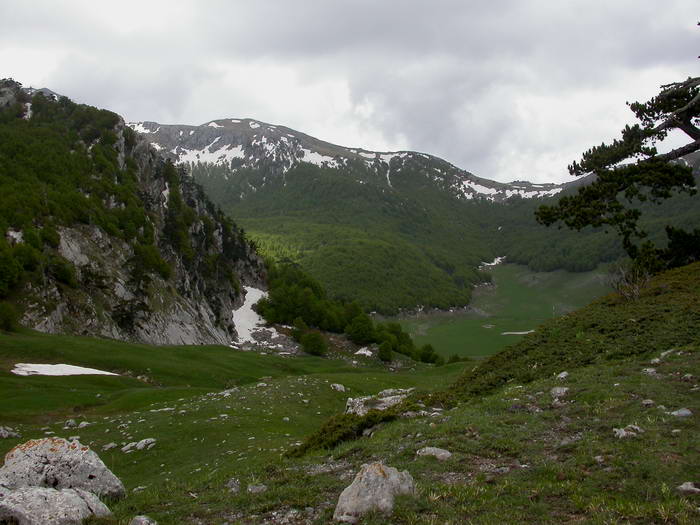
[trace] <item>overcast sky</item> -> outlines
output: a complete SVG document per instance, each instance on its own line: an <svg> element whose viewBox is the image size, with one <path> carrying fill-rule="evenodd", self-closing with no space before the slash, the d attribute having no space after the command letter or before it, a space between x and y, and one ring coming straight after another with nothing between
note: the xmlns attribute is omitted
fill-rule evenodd
<svg viewBox="0 0 700 525"><path fill-rule="evenodd" d="M649 99L661 84L700 75L700 8L697 0L327 0L69 1L0 0L0 77L11 77L30 87L48 87L77 101L111 109L130 121L150 120L162 123L200 124L213 119L247 117L287 126L337 144L376 150L412 149L437 155L482 177L503 181L521 179L539 182L570 180L565 166L591 146L612 139L633 116L624 102Z"/></svg>

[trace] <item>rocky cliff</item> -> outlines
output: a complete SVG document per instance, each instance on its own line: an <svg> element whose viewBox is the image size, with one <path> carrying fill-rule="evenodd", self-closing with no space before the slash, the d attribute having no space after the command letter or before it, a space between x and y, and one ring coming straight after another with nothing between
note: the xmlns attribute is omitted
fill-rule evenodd
<svg viewBox="0 0 700 525"><path fill-rule="evenodd" d="M244 302L244 285L263 286L265 279L264 265L242 232L205 197L201 189L114 114L78 105L64 98L47 97L42 93L26 94L15 82L2 82L3 124L10 137L23 135L30 149L23 159L14 158L8 166L0 163L0 187L11 194L13 184L24 184L19 191L43 192L46 201L33 208L31 217L6 213L0 220L4 233L2 256L21 270L4 295L22 310L21 324L45 332L93 335L158 344L182 344L229 343L236 334L230 311ZM52 177L53 166L40 172L31 159L54 157L57 163L70 162L77 156L82 159L75 169L62 172L62 178ZM32 136L47 131L64 136L32 146ZM35 241L44 238L52 230L56 235L53 242ZM25 264L24 252L36 258L33 264Z"/></svg>

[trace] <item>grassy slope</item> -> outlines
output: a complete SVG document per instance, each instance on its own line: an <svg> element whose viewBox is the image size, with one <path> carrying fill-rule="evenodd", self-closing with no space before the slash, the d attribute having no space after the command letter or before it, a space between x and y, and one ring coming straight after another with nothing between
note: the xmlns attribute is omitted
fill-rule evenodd
<svg viewBox="0 0 700 525"><path fill-rule="evenodd" d="M501 332L526 331L534 328L546 320L571 311L588 303L595 298L609 291L605 283L605 275L602 269L590 272L572 273L561 270L554 272L532 272L525 266L507 264L494 267L488 270L492 277L494 286L479 287L475 290L473 300L469 305L479 313L452 313L426 314L404 319L400 321L418 344L432 344L440 354L446 357L456 353L461 356L482 357L489 356L520 340L522 336L513 335L503 336Z"/></svg>
<svg viewBox="0 0 700 525"><path fill-rule="evenodd" d="M330 389L326 381L346 384L354 395L400 384L439 388L456 376L460 365L392 374L372 365L263 380L267 386L243 385L230 395L195 392L146 407L141 406L102 416L103 407L81 412L93 425L81 430L62 431L59 423L48 427L60 435L77 434L97 448L110 440L121 442L155 436L159 441L154 449L126 455L117 450L100 454L129 487L147 487L112 506L116 517L100 523L125 523L136 513L149 513L161 523L277 523L293 509L301 519L289 523L329 523L335 501L361 463L379 459L411 473L419 485L416 498L399 498L393 517L368 516L364 524L467 523L575 523L696 523L697 502L674 491L684 481L697 480L700 455L697 446L700 410L697 381L700 371L700 263L662 275L635 302L627 303L611 295L571 315L549 321L522 342L468 370L448 393L433 399L455 405L440 417L397 421L382 425L373 435L298 459L283 459L278 455L343 407L346 396ZM263 482L270 488L262 494L230 494L224 484L233 475L244 485ZM453 458L443 463L414 455L422 446L439 446L453 451ZM614 437L613 429L636 423L645 432L624 441ZM553 404L549 390L556 385L571 389L561 405ZM25 438L43 434L39 421L22 425ZM691 418L675 418L666 412L684 407L694 411ZM571 374L564 382L553 376L565 369ZM650 360L673 348L656 366ZM150 366L156 377L162 353ZM0 444L3 451L20 440L7 440ZM650 366L656 367L658 377L643 373ZM653 398L654 406L646 409L640 401ZM232 363L242 353L230 352ZM167 412L149 412L162 408L176 408ZM81 364L96 365L87 357Z"/></svg>

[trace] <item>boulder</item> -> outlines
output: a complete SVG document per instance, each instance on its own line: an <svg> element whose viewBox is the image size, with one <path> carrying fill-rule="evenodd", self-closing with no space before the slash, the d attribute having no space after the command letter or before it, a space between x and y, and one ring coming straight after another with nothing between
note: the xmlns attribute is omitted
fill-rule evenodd
<svg viewBox="0 0 700 525"><path fill-rule="evenodd" d="M403 494L413 494L415 489L413 477L406 471L400 472L395 468L385 465L380 462L363 465L351 485L344 489L340 496L333 516L333 520L349 523L357 523L361 516L368 512L376 510L388 515L393 512L395 496Z"/></svg>
<svg viewBox="0 0 700 525"><path fill-rule="evenodd" d="M25 487L7 492L0 500L0 523L15 523L19 525L78 525L91 516L102 517L111 515L109 509L92 493L79 489L57 489L42 487Z"/></svg>
<svg viewBox="0 0 700 525"><path fill-rule="evenodd" d="M143 515L138 515L140 516L135 516L129 523L129 525L158 525L157 521L153 520L147 516Z"/></svg>
<svg viewBox="0 0 700 525"><path fill-rule="evenodd" d="M551 395L554 400L558 400L568 394L569 388L567 387L555 387L550 390Z"/></svg>
<svg viewBox="0 0 700 525"><path fill-rule="evenodd" d="M613 428L613 432L615 436L619 439L623 439L628 438L635 437L639 434L645 431L636 425L628 425L623 428Z"/></svg>
<svg viewBox="0 0 700 525"><path fill-rule="evenodd" d="M357 398L348 398L346 405L345 413L351 414L355 414L359 416L364 416L371 410L378 410L383 411L399 403L405 399L414 388L408 389L388 389L380 392L374 396L368 396Z"/></svg>
<svg viewBox="0 0 700 525"><path fill-rule="evenodd" d="M234 494L239 492L241 487L240 481L236 478L230 478L226 483L225 485L229 492L234 493Z"/></svg>
<svg viewBox="0 0 700 525"><path fill-rule="evenodd" d="M681 409L671 412L670 411L670 415L677 417L688 417L692 416L692 411L686 408L681 408Z"/></svg>
<svg viewBox="0 0 700 525"><path fill-rule="evenodd" d="M51 487L57 489L80 489L110 498L120 498L125 496L125 490L122 483L104 464L90 448L77 441L67 441L62 438L50 438L31 440L12 449L5 455L5 464L0 470L0 480L8 489L18 489L24 487Z"/></svg>
<svg viewBox="0 0 700 525"><path fill-rule="evenodd" d="M255 485L250 485L247 487L247 491L252 494L258 494L267 491L267 486L263 484L257 484Z"/></svg>
<svg viewBox="0 0 700 525"><path fill-rule="evenodd" d="M336 384L338 383L334 384L331 384L330 387L334 390L338 391L339 392L345 392L346 390L345 386L341 384Z"/></svg>
<svg viewBox="0 0 700 525"><path fill-rule="evenodd" d="M424 447L417 451L417 456L431 456L441 461L445 461L449 459L452 455L452 453L444 449L433 447Z"/></svg>

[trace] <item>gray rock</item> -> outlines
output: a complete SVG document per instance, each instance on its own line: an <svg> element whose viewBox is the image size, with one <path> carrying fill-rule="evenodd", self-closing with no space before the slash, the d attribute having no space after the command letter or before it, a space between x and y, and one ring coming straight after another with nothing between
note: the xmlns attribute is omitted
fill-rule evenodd
<svg viewBox="0 0 700 525"><path fill-rule="evenodd" d="M4 426L0 426L0 439L15 438L20 438L21 434L14 429L10 427Z"/></svg>
<svg viewBox="0 0 700 525"><path fill-rule="evenodd" d="M670 415L677 417L689 417L693 415L692 411L686 408L681 408L681 409L671 412L670 411Z"/></svg>
<svg viewBox="0 0 700 525"><path fill-rule="evenodd" d="M564 371L560 373L555 377L559 380L564 380L568 378L569 373L565 371Z"/></svg>
<svg viewBox="0 0 700 525"><path fill-rule="evenodd" d="M639 434L645 431L636 425L629 425L623 428L613 428L614 435L619 439L635 437Z"/></svg>
<svg viewBox="0 0 700 525"><path fill-rule="evenodd" d="M654 405L656 403L652 400L650 399L646 399L641 402L644 407L650 407Z"/></svg>
<svg viewBox="0 0 700 525"><path fill-rule="evenodd" d="M140 516L135 516L129 523L129 525L158 525L157 521L153 520L147 516L143 515L138 515Z"/></svg>
<svg viewBox="0 0 700 525"><path fill-rule="evenodd" d="M80 429L84 428L90 425L91 425L91 423L87 421L83 421L78 424L77 428Z"/></svg>
<svg viewBox="0 0 700 525"><path fill-rule="evenodd" d="M57 489L41 487L26 487L4 493L4 497L0 500L0 523L15 523L19 525L79 525L86 519L93 516L100 517L110 516L111 512L94 494L80 489Z"/></svg>
<svg viewBox="0 0 700 525"><path fill-rule="evenodd" d="M256 494L261 493L267 491L267 486L263 484L259 484L255 485L250 485L247 487L247 491L252 494Z"/></svg>
<svg viewBox="0 0 700 525"><path fill-rule="evenodd" d="M104 451L108 451L109 450L117 447L117 444L114 442L110 442L102 447L103 452Z"/></svg>
<svg viewBox="0 0 700 525"><path fill-rule="evenodd" d="M346 405L345 413L351 414L355 414L359 416L364 416L371 410L376 410L383 411L401 402L409 395L413 388L408 389L388 389L380 392L374 396L368 396L357 398L348 398Z"/></svg>
<svg viewBox="0 0 700 525"><path fill-rule="evenodd" d="M240 490L241 485L239 480L236 478L232 478L227 481L225 485L231 493L238 493Z"/></svg>
<svg viewBox="0 0 700 525"><path fill-rule="evenodd" d="M152 438L146 438L136 443L135 448L138 450L142 450L146 448L150 450L156 443L156 439Z"/></svg>
<svg viewBox="0 0 700 525"><path fill-rule="evenodd" d="M345 385L339 384L331 384L330 387L334 390L338 391L339 392L344 392L346 391L346 387L343 386Z"/></svg>
<svg viewBox="0 0 700 525"><path fill-rule="evenodd" d="M687 494L700 494L700 488L695 486L695 483L689 481L685 482L676 488L680 492Z"/></svg>
<svg viewBox="0 0 700 525"><path fill-rule="evenodd" d="M567 395L569 391L569 387L553 387L550 392L551 396L556 400L558 400L563 397Z"/></svg>
<svg viewBox="0 0 700 525"><path fill-rule="evenodd" d="M15 447L6 454L4 466L0 470L0 478L8 489L18 489L24 487L50 487L58 489L70 488L86 490L101 496L112 498L124 498L125 492L123 484L104 464L90 448L77 441L70 442L60 438L45 438L29 441Z"/></svg>
<svg viewBox="0 0 700 525"><path fill-rule="evenodd" d="M444 449L433 447L424 447L417 451L417 456L432 456L441 461L445 461L451 458L452 453Z"/></svg>
<svg viewBox="0 0 700 525"><path fill-rule="evenodd" d="M415 490L413 477L406 471L400 472L395 468L384 465L380 462L363 465L351 485L345 488L339 497L333 517L334 520L349 523L356 523L362 515L373 510L377 510L385 514L392 514L395 496L402 494L413 494Z"/></svg>

